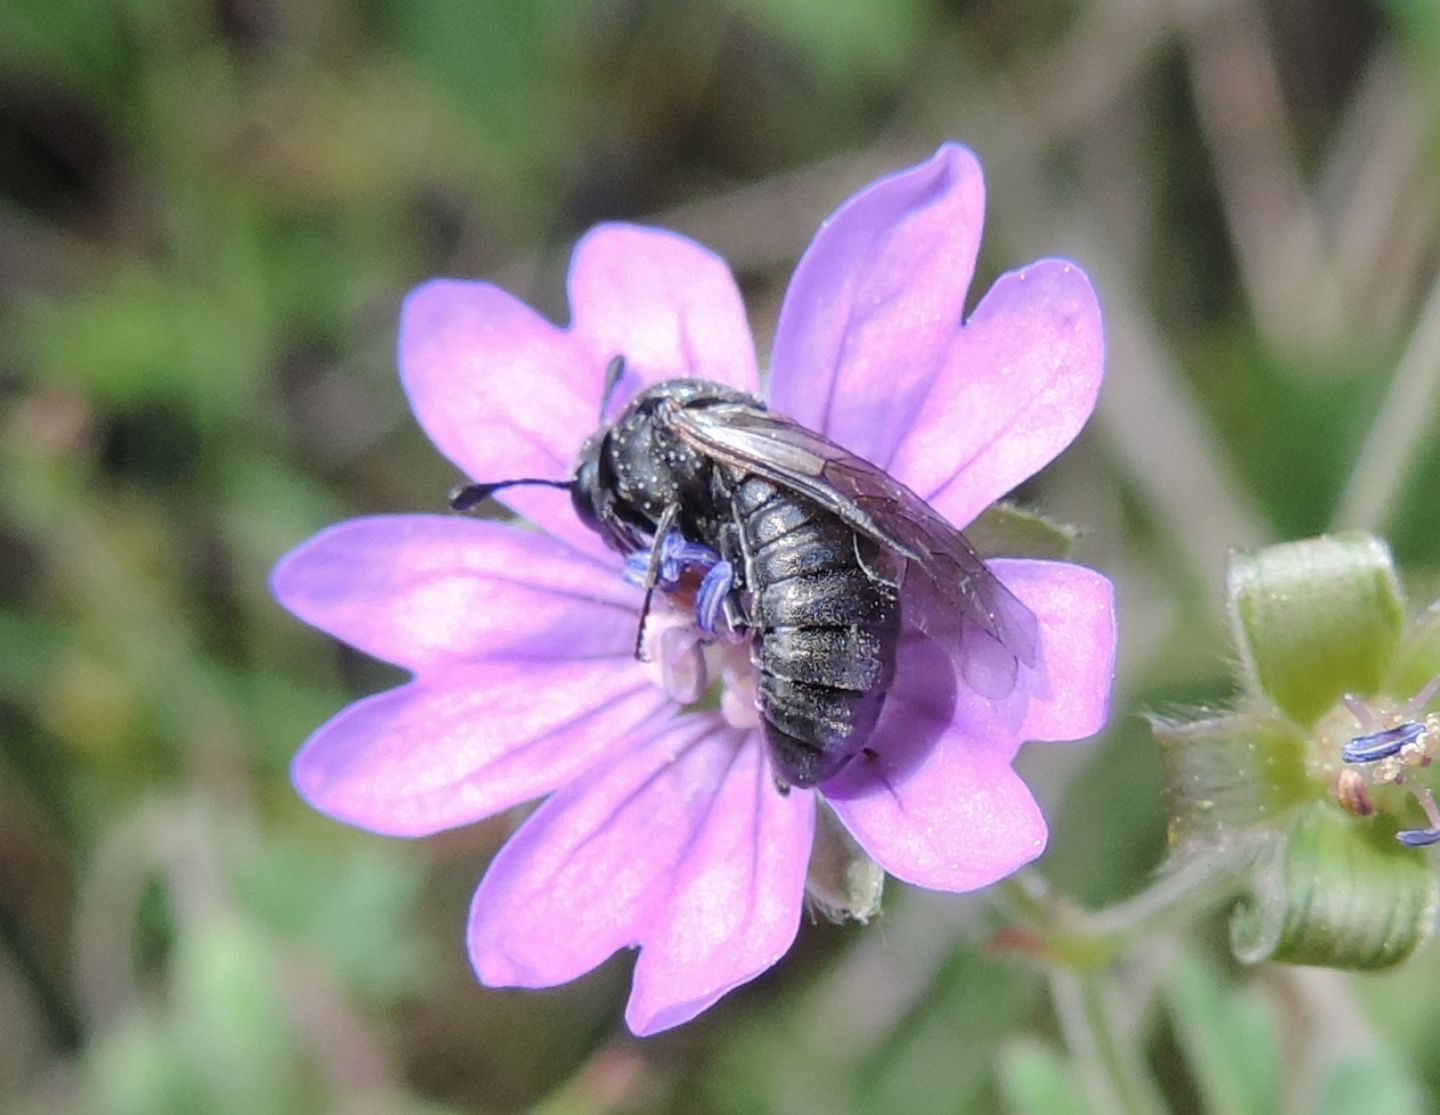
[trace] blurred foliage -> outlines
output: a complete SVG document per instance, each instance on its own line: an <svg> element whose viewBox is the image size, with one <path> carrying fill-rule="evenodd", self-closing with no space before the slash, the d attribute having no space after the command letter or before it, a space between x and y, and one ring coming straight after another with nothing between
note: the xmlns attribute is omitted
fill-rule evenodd
<svg viewBox="0 0 1440 1115"><path fill-rule="evenodd" d="M1416 585L1439 586L1436 314L1440 15L1426 0L1201 0L1181 5L1035 0L598 0L6 0L0 11L0 611L0 1107L18 1112L873 1111L1099 1111L1060 997L1022 953L991 948L1002 922L985 900L889 890L885 915L868 928L806 925L791 957L690 1026L642 1044L623 1033L626 958L573 986L534 994L489 992L471 983L461 941L469 890L506 830L503 820L423 843L384 842L310 815L287 783L288 757L326 715L395 678L283 615L265 589L273 559L323 525L351 514L438 508L454 476L409 419L392 360L397 303L409 285L434 274L489 276L560 317L568 244L597 218L651 219L698 235L731 259L751 295L762 348L790 265L823 215L859 183L961 138L985 160L992 196L982 278L1042 254L1072 254L1094 275L1106 306L1113 351L1103 412L1075 449L1019 494L1024 502L1082 527L1075 556L1110 572L1121 586L1123 655L1113 730L1097 744L1028 751L1024 766L1054 824L1044 870L1062 891L1093 903L1135 892L1165 851L1159 762L1140 711L1229 701L1219 601L1224 550L1350 525L1384 531ZM1139 950L1115 982L1165 1104L1181 1111L1431 1111L1440 1092L1434 952L1383 978L1232 969L1217 946L1216 919L1168 950Z"/></svg>

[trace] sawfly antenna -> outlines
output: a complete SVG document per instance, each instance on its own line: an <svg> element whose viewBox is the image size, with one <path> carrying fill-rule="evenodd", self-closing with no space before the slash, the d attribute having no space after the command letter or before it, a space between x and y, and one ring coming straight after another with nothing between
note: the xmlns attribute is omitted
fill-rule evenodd
<svg viewBox="0 0 1440 1115"><path fill-rule="evenodd" d="M493 496L499 490L518 485L539 485L568 490L573 489L574 480L559 481L539 478L519 478L496 482L459 485L452 490L448 498L448 502L451 509L458 512L470 511Z"/></svg>
<svg viewBox="0 0 1440 1115"><path fill-rule="evenodd" d="M625 373L626 367L625 357L621 354L617 354L608 362L605 372L605 377L600 406L600 419L602 423L614 392Z"/></svg>

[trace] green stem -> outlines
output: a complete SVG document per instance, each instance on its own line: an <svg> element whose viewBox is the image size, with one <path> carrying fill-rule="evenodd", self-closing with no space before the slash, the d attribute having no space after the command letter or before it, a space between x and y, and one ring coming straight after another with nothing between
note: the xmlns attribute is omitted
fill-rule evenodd
<svg viewBox="0 0 1440 1115"><path fill-rule="evenodd" d="M1105 909L1086 915L1083 925L1090 933L1119 944L1126 944L1137 938L1174 925L1238 897L1243 882L1250 872L1253 856L1242 851L1221 856L1192 856L1155 877L1150 886L1130 898Z"/></svg>
<svg viewBox="0 0 1440 1115"><path fill-rule="evenodd" d="M1025 930L1025 944L1049 961L1049 982L1055 1012L1066 1041L1092 1101L1100 1112L1147 1115L1168 1110L1144 1060L1135 1018L1124 1018L1118 1026L1109 963L1139 942L1237 896L1253 860L1253 849L1236 848L1208 855L1188 857L1156 877L1149 887L1127 900L1095 912L1084 911L1054 891L1040 875L1030 871L998 883L993 893Z"/></svg>
<svg viewBox="0 0 1440 1115"><path fill-rule="evenodd" d="M1366 438L1334 518L1332 529L1382 527L1389 524L1415 468L1424 459L1424 447L1434 427L1440 394L1440 378L1434 371L1440 360L1440 279L1431 288L1381 407Z"/></svg>
<svg viewBox="0 0 1440 1115"><path fill-rule="evenodd" d="M1084 911L1059 894L1037 873L1030 872L1004 880L994 888L995 895L1010 915L1034 937L1035 950L1058 967L1080 970L1102 967L1139 940L1236 898L1254 858L1243 850L1233 850L1223 855L1191 856L1157 876L1149 887L1128 899L1098 911Z"/></svg>
<svg viewBox="0 0 1440 1115"><path fill-rule="evenodd" d="M1089 1093L1089 1098L1099 1112L1121 1115L1162 1115L1168 1108L1144 1061L1138 1038L1140 1028L1132 1017L1123 1027L1117 1024L1117 1013L1108 981L1100 972L1059 971L1052 972L1050 982L1052 999L1063 1036Z"/></svg>

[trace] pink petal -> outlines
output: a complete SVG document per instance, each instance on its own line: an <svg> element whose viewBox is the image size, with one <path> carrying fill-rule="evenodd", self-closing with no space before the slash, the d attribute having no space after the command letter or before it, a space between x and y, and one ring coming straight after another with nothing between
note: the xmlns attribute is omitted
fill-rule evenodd
<svg viewBox="0 0 1440 1115"><path fill-rule="evenodd" d="M1027 788L1006 762L953 732L934 748L927 766L904 781L862 796L831 800L838 816L872 858L892 875L913 884L939 890L966 891L989 885L1034 859L1044 850L1047 834L1046 824Z"/></svg>
<svg viewBox="0 0 1440 1115"><path fill-rule="evenodd" d="M594 228L575 248L569 282L573 324L567 332L554 325L508 294L486 283L436 279L419 287L408 296L402 312L399 351L402 379L418 419L435 444L473 480L491 481L517 478L570 479L581 443L601 424L600 404L609 360L623 354L630 373L614 397L621 402L642 385L677 376L699 376L755 391L757 380L753 347L739 292L726 264L706 248L670 232L612 223ZM599 539L576 519L565 492L519 487L501 493L500 501L586 553L603 552Z"/></svg>
<svg viewBox="0 0 1440 1115"><path fill-rule="evenodd" d="M1010 766L1021 741L1015 730L1025 714L1026 673L1007 702L992 703L957 682L951 658L944 649L910 629L902 638L897 655L895 682L870 743L875 755L859 757L821 787L837 813L868 853L894 876L928 888L961 891L987 885L1038 855L1044 846L1046 829L1035 803Z"/></svg>
<svg viewBox="0 0 1440 1115"><path fill-rule="evenodd" d="M564 661L502 661L452 669L352 704L319 729L306 743L293 763L292 776L299 791L317 810L362 828L389 835L420 836L473 822L542 795L582 774L605 754L625 750L654 730L643 725L668 715L674 707L638 664L624 659Z"/></svg>
<svg viewBox="0 0 1440 1115"><path fill-rule="evenodd" d="M585 346L504 291L486 283L436 279L411 291L402 308L399 343L400 376L417 419L436 446L473 481L494 481L517 478L570 479L579 447L598 425L604 368L596 365ZM598 538L575 518L567 493L550 489L521 488L504 492L501 500L551 533L590 553L604 552Z"/></svg>
<svg viewBox="0 0 1440 1115"><path fill-rule="evenodd" d="M662 899L669 876L707 815L744 738L713 716L683 716L615 756L614 760L563 787L531 816L492 862L472 902L469 941L471 960L481 980L492 986L548 986L573 979L621 948L640 944L650 910Z"/></svg>
<svg viewBox="0 0 1440 1115"><path fill-rule="evenodd" d="M727 264L711 251L685 237L664 230L619 223L597 225L576 245L568 278L576 342L588 355L587 364L603 369L616 354L624 356L629 375L617 392L617 403L644 386L675 377L696 377L722 382L753 393L758 383L753 344L740 293Z"/></svg>
<svg viewBox="0 0 1440 1115"><path fill-rule="evenodd" d="M902 639L897 657L896 682L871 742L876 758L857 760L822 787L838 814L865 848L890 874L933 889L966 890L989 884L1034 858L1044 847L1047 831L1037 805L1009 764L1025 739L1063 739L1092 734L1104 724L1113 674L1115 637L1112 588L1104 577L1080 566L1036 561L994 561L990 567L1035 615L1040 625L1040 660L1035 669L1021 669L1014 690L1002 700L987 700L956 681L950 655L911 629Z"/></svg>
<svg viewBox="0 0 1440 1115"><path fill-rule="evenodd" d="M730 988L762 971L787 949L798 924L813 805L807 794L781 798L770 783L758 740L702 715L678 720L672 729L557 793L532 816L493 862L471 905L470 954L480 979L491 986L547 986L573 979L623 947L642 946L629 1018L637 1032L652 1032L692 1016Z"/></svg>
<svg viewBox="0 0 1440 1115"><path fill-rule="evenodd" d="M1116 625L1113 584L1105 576L1085 567L1068 563L1032 560L996 559L988 563L991 569L1036 616L1041 626L1042 672L1027 679L1028 695L1023 718L1016 731L1021 740L1074 740L1094 735L1106 724L1115 669Z"/></svg>
<svg viewBox="0 0 1440 1115"><path fill-rule="evenodd" d="M458 659L495 658L628 658L632 655L641 594L619 578L618 561L603 565L548 537L500 523L439 516L386 516L347 521L324 530L282 559L272 577L272 589L282 605L312 625L375 657L415 670Z"/></svg>
<svg viewBox="0 0 1440 1115"><path fill-rule="evenodd" d="M921 408L928 386L959 330L980 241L984 204L984 183L978 162L967 148L948 143L925 163L876 182L846 201L821 227L794 274L782 308L773 353L770 397L773 408L828 436L865 458L883 466Z"/></svg>
<svg viewBox="0 0 1440 1115"><path fill-rule="evenodd" d="M1092 411L1103 371L1104 351L1099 305L1087 277L1071 263L1048 259L1002 277L984 298L950 352L915 421L891 463L891 471L961 528L983 509L1044 466L1072 441Z"/></svg>
<svg viewBox="0 0 1440 1115"><path fill-rule="evenodd" d="M787 797L778 793L763 748L755 738L731 765L703 829L697 833L671 876L666 901L652 913L635 969L633 991L626 1012L627 1024L636 1035L648 1035L687 1022L725 994L771 967L791 948L799 923L814 824L814 795L794 789Z"/></svg>

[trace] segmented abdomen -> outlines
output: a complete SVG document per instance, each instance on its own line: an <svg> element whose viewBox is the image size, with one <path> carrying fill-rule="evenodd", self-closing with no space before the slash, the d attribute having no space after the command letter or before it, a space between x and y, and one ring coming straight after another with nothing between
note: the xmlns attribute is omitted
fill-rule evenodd
<svg viewBox="0 0 1440 1115"><path fill-rule="evenodd" d="M872 578L860 565L854 532L833 514L758 477L748 477L737 486L732 503L745 554L745 582L750 591L751 657L758 674L758 702L770 750L779 775L791 785L810 786L826 779L866 745L882 707L893 672L901 609L894 587Z"/></svg>

